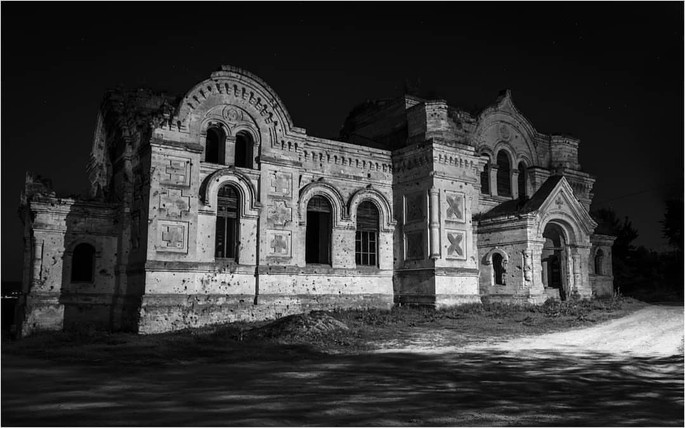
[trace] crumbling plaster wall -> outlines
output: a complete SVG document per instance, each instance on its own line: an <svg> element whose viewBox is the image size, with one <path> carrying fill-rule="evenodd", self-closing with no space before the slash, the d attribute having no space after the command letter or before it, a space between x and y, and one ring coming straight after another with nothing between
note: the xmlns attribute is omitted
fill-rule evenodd
<svg viewBox="0 0 685 428"><path fill-rule="evenodd" d="M479 301L478 288L478 262L476 258L478 244L473 229L472 215L478 203L478 173L479 161L472 147L461 144L452 139L438 141L432 139L394 152L393 157L395 167L394 202L400 226L395 235L395 267L394 286L397 303L429 305L439 307L462 303ZM412 108L419 109L421 104ZM448 114L440 108L441 113ZM437 117L430 120L441 120Z"/></svg>
<svg viewBox="0 0 685 428"><path fill-rule="evenodd" d="M114 220L114 206L53 197L37 197L28 203L29 218L24 219L29 225L29 240L33 249L28 263L31 267L30 279L25 285L25 307L20 317L21 329L20 334L24 336L39 330L59 330L79 324L83 326L108 327L116 274L113 270L117 254L117 230ZM73 282L71 277L73 249L80 243L90 244L95 250L92 282Z"/></svg>
<svg viewBox="0 0 685 428"><path fill-rule="evenodd" d="M589 277L593 295L597 297L610 297L614 295L612 252L612 245L616 237L606 235L594 234L591 237L592 247L589 253L588 266L590 274ZM598 261L598 251L602 251L602 255ZM601 268L598 273L597 267Z"/></svg>
<svg viewBox="0 0 685 428"><path fill-rule="evenodd" d="M263 111L254 111L254 103L230 92L210 94L187 113L186 125L176 129L171 125L154 131L158 141L152 143L151 190L145 294L141 311L140 332L151 332L244 317L271 317L307 307L349 305L389 307L392 301L392 236L394 225L392 210L391 166L388 152L310 137L287 121L265 121ZM223 125L228 133L225 163L230 164L232 124L240 121L252 123L255 156L253 169L206 163L202 157L205 135L197 130L205 126L208 118ZM306 203L315 194L328 198L335 212L332 233L332 262L330 266L310 266L305 263ZM216 192L222 184L232 184L240 195L240 246L237 260L224 262L215 259ZM354 253L356 206L368 199L378 206L382 224L379 233L379 261L376 267L356 267ZM217 304L187 304L190 298ZM170 182L169 168L173 169L177 182ZM249 310L240 309L248 302L256 307Z"/></svg>

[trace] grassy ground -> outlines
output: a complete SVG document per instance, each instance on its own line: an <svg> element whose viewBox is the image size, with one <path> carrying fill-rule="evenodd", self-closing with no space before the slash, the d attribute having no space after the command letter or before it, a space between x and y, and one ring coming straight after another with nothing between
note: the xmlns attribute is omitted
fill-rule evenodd
<svg viewBox="0 0 685 428"><path fill-rule="evenodd" d="M400 307L389 311L371 310L338 311L327 313L346 325L348 329L331 329L323 332L301 329L279 331L277 335L268 329L270 322L234 323L148 336L130 334L94 332L38 334L18 341L3 340L3 354L22 355L60 361L92 364L157 365L251 359L283 360L295 357L322 358L329 354L355 354L374 349L382 343L408 344L417 333L441 330L457 331L457 340L464 344L485 339L502 339L531 334L538 334L582 327L626 315L644 306L642 302L628 298L618 297L606 300L550 302L540 306L519 306L495 303L466 305L446 310L434 310L426 308Z"/></svg>

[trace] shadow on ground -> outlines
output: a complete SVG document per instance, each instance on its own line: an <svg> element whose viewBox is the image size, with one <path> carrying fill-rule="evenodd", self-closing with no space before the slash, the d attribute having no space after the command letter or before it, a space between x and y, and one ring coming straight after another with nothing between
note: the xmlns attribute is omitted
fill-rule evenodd
<svg viewBox="0 0 685 428"><path fill-rule="evenodd" d="M2 361L2 426L94 426L112 425L165 426L262 426L315 425L337 426L470 425L621 426L683 426L683 357L634 357L603 354L570 355L548 352L505 353L493 352L435 354L391 353L328 356L314 353L305 347L273 347L266 349L259 358L245 359L237 355L214 356L206 361L180 362L176 365L69 364L5 355Z"/></svg>

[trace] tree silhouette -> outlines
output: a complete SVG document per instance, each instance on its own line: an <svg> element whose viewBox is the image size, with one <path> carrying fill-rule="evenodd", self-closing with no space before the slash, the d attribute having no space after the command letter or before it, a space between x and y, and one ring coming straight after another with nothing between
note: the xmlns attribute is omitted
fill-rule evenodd
<svg viewBox="0 0 685 428"><path fill-rule="evenodd" d="M661 221L663 234L673 248L678 251L683 252L683 198L679 199L671 199L666 202L666 209L664 215L664 219Z"/></svg>

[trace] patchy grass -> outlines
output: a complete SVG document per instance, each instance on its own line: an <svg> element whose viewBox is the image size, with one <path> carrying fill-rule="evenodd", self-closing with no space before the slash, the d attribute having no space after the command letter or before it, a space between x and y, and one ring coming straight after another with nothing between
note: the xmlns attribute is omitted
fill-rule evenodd
<svg viewBox="0 0 685 428"><path fill-rule="evenodd" d="M331 353L358 353L376 348L379 343L391 341L401 344L410 344L412 332L450 330L458 333L460 342L466 343L488 339L508 338L529 334L539 334L582 327L626 315L645 305L631 298L616 297L608 300L588 300L560 302L550 301L540 306L493 303L465 305L444 310L415 307L398 307L389 311L375 310L357 310L335 311L327 314L349 327L322 331L314 329L284 330L279 334L258 334L269 324L283 323L282 319L274 322L233 323L147 336L121 333L110 334L91 331L76 333L48 333L38 334L15 342L3 341L3 353L8 353L68 362L138 366L237 361L257 358L262 360L317 359Z"/></svg>

